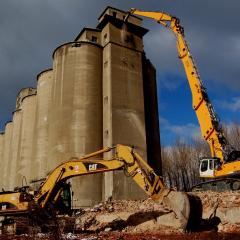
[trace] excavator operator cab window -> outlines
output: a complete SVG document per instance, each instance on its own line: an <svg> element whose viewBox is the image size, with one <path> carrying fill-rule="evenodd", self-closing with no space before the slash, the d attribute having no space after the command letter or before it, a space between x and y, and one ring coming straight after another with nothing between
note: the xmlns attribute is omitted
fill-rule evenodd
<svg viewBox="0 0 240 240"><path fill-rule="evenodd" d="M215 160L211 159L209 161L209 169L212 170L214 169L214 161Z"/></svg>
<svg viewBox="0 0 240 240"><path fill-rule="evenodd" d="M200 177L203 177L210 178L214 176L214 172L215 166L214 168L215 162L216 159L211 158L209 159L202 159L200 162L200 170L199 168L200 173Z"/></svg>
<svg viewBox="0 0 240 240"><path fill-rule="evenodd" d="M201 171L202 172L204 172L208 170L208 161L206 160L202 160L200 165Z"/></svg>

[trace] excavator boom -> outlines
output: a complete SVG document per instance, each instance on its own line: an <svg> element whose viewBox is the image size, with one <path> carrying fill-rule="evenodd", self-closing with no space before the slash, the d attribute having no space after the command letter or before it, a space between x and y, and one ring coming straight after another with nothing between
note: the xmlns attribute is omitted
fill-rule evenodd
<svg viewBox="0 0 240 240"><path fill-rule="evenodd" d="M232 174L237 174L240 170L240 161L236 161L240 156L240 151L235 150L228 142L224 135L219 119L209 99L206 89L203 84L187 43L184 37L184 29L180 24L180 20L177 18L162 12L148 12L135 9L131 9L128 13L150 18L156 21L160 24L170 29L174 34L176 38L176 43L179 57L184 67L192 95L192 104L200 126L202 137L208 142L211 152L211 158L208 158L201 161L200 172L200 177L213 178L224 176L229 176ZM126 22L129 15L125 18Z"/></svg>
<svg viewBox="0 0 240 240"><path fill-rule="evenodd" d="M203 138L207 141L210 147L212 156L217 157L223 161L224 161L224 156L223 154L227 144L226 140L224 136L216 114L209 100L206 90L203 85L199 74L196 66L194 63L193 57L191 56L189 48L186 41L184 37L184 30L180 23L179 19L168 14L161 12L148 12L135 9L131 9L129 13L150 18L156 21L164 26L169 28L175 34L176 38L176 43L178 51L179 57L183 64L187 77L192 94L193 109L195 110L200 126Z"/></svg>

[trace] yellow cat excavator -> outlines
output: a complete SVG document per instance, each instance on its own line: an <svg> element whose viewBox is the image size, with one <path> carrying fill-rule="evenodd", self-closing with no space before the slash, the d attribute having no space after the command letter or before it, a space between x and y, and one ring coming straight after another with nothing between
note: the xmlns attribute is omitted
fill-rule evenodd
<svg viewBox="0 0 240 240"><path fill-rule="evenodd" d="M36 212L39 218L45 212L47 216L52 212L52 208L56 205L64 186L67 180L73 177L110 171L122 170L135 181L142 190L150 197L154 200L157 201L175 213L175 215L178 220L178 228L187 229L198 226L201 219L202 209L201 202L198 198L183 192L179 192L166 188L160 177L156 175L151 167L143 160L139 154L135 152L133 148L122 145L118 145L111 148L105 148L99 151L84 156L77 160L64 162L55 168L49 175L38 191L35 195L28 194L26 191L22 192L2 193L0 196L0 215L5 216L12 216L28 214L33 216ZM95 159L100 155L110 151L114 151L114 156L111 160Z"/></svg>
<svg viewBox="0 0 240 240"><path fill-rule="evenodd" d="M200 126L202 137L206 140L210 147L211 153L211 157L201 159L199 171L202 178L210 178L215 179L224 177L231 183L230 185L240 189L240 181L236 179L231 181L230 177L239 176L240 172L240 152L235 149L230 145L225 137L218 118L210 101L205 87L204 87L199 75L198 70L190 53L190 50L184 37L184 30L180 23L179 19L163 12L148 12L135 9L131 9L128 15L126 16L125 20L126 22L130 14L134 14L153 19L158 23L170 29L175 34L178 53L184 67L185 71L190 87L192 95L192 103ZM210 183L217 182L218 180L210 181Z"/></svg>

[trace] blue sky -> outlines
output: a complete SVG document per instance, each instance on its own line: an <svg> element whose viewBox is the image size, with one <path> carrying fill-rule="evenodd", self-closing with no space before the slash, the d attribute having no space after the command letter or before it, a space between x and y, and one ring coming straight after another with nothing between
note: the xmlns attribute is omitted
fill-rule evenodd
<svg viewBox="0 0 240 240"><path fill-rule="evenodd" d="M199 1L185 0L163 0L159 1L153 0L118 0L91 0L87 1L65 0L23 0L19 1L13 0L1 1L0 16L0 27L1 31L0 44L0 129L4 129L4 124L11 119L11 114L14 109L16 96L21 88L31 86L36 86L36 77L38 73L52 66L52 59L51 54L56 47L75 38L84 26L95 27L97 23L97 18L107 5L127 10L133 7L144 10L154 11L164 11L180 18L181 22L184 27L187 40L205 86L207 87L210 98L223 123L229 124L240 119L239 113L240 107L240 83L239 79L240 73L239 63L240 53L240 30L239 26L240 18L240 1L232 0L203 0ZM187 139L198 134L198 123L191 106L191 95L182 65L178 58L175 44L176 40L171 32L152 21L144 19L143 26L151 30L144 38L144 46L147 56L156 67L158 75L159 104L160 108L161 140L164 145L171 145L179 135Z"/></svg>
<svg viewBox="0 0 240 240"><path fill-rule="evenodd" d="M177 138L181 138L187 141L191 141L191 138L198 137L200 136L200 131L198 122L194 111L192 108L192 97L187 78L184 76L168 73L163 75L158 76L157 80L158 86L158 97L159 111L160 125L161 143L166 146L174 144L174 143ZM215 110L223 124L228 125L234 122L239 123L240 119L240 100L238 90L231 89L222 84L211 84L205 79L204 84L207 88L208 93Z"/></svg>

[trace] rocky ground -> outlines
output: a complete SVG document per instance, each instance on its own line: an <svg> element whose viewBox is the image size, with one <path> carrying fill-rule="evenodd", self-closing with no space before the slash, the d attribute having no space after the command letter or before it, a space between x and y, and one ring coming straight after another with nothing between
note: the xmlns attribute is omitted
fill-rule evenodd
<svg viewBox="0 0 240 240"><path fill-rule="evenodd" d="M175 217L173 213L168 211L161 205L149 199L138 201L111 201L98 204L92 208L79 210L73 217L60 217L58 220L58 231L51 235L39 233L33 230L29 235L13 236L0 235L0 239L60 239L102 240L103 239L122 240L127 239L131 240L138 239L187 239L240 239L240 192L226 192L222 193L208 192L197 192L193 194L201 198L203 205L203 218L199 232L191 233L184 233L180 230L175 228Z"/></svg>
<svg viewBox="0 0 240 240"><path fill-rule="evenodd" d="M240 231L240 191L228 192L212 192L208 191L206 192L199 192L193 193L196 195L200 197L203 205L203 219L215 219L215 220L217 224L217 228L218 232L233 232Z"/></svg>

